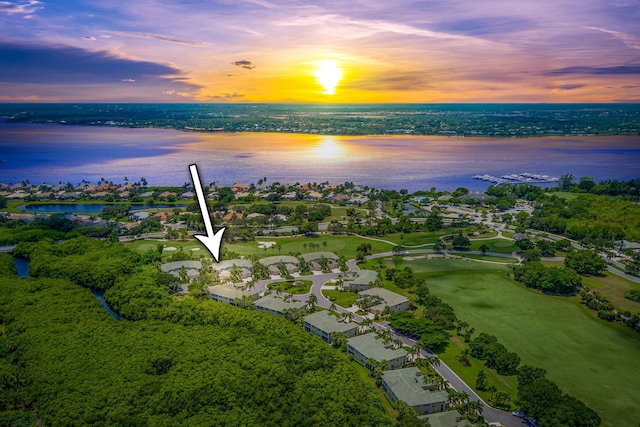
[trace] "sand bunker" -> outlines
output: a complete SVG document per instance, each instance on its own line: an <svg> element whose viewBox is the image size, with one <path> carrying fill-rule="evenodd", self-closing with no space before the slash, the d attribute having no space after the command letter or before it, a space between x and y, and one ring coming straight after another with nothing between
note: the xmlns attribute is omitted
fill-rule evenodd
<svg viewBox="0 0 640 427"><path fill-rule="evenodd" d="M177 249L174 247L164 247L163 250L166 251L174 251Z"/></svg>
<svg viewBox="0 0 640 427"><path fill-rule="evenodd" d="M273 241L265 242L260 241L258 242L259 246L258 247L262 249L267 249L277 244Z"/></svg>

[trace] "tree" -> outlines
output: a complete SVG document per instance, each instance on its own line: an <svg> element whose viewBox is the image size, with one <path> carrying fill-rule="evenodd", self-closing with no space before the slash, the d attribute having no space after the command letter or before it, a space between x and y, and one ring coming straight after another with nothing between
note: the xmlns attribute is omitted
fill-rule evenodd
<svg viewBox="0 0 640 427"><path fill-rule="evenodd" d="M314 308L318 300L317 296L313 293L311 293L308 298L307 302L308 304L311 308L312 309Z"/></svg>
<svg viewBox="0 0 640 427"><path fill-rule="evenodd" d="M565 259L564 263L566 267L571 268L580 274L586 274L595 275L600 274L605 270L607 265L605 260L603 259L595 252L587 250L581 250L569 253L568 253Z"/></svg>
<svg viewBox="0 0 640 427"><path fill-rule="evenodd" d="M558 185L560 189L564 191L569 190L575 179L574 175L570 173L565 173L567 174L562 174L559 178Z"/></svg>
<svg viewBox="0 0 640 427"><path fill-rule="evenodd" d="M454 249L465 249L472 245L469 239L461 234L456 235L453 240L452 243Z"/></svg>
<svg viewBox="0 0 640 427"><path fill-rule="evenodd" d="M482 244L479 248L482 252L483 255L487 254L485 253L491 248L488 245L484 244Z"/></svg>
<svg viewBox="0 0 640 427"><path fill-rule="evenodd" d="M7 201L6 197L0 195L0 209L6 208L7 206Z"/></svg>
<svg viewBox="0 0 640 427"><path fill-rule="evenodd" d="M488 383L488 377L486 373L482 368L478 373L477 376L475 384L476 388L481 391L485 391L487 389Z"/></svg>

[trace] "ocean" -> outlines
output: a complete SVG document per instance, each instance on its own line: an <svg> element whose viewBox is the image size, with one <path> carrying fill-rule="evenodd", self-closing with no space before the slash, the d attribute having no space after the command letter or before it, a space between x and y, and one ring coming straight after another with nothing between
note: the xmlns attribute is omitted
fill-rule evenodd
<svg viewBox="0 0 640 427"><path fill-rule="evenodd" d="M228 186L236 182L250 183L266 177L268 182L294 183L321 182L343 183L347 181L379 188L415 191L435 187L439 190L452 190L462 186L474 191L485 190L490 183L473 179L474 175L499 175L529 173L553 176L570 173L578 177L589 176L597 180L625 180L640 177L640 135L608 136L552 136L524 138L506 138L406 135L364 136L336 136L282 133L188 132L169 129L103 127L0 122L0 183L15 183L25 180L38 184L78 183L84 180L94 183L103 178L120 184L125 177L134 182L144 177L150 185L181 185L190 181L188 165L196 163L205 184L213 182Z"/></svg>

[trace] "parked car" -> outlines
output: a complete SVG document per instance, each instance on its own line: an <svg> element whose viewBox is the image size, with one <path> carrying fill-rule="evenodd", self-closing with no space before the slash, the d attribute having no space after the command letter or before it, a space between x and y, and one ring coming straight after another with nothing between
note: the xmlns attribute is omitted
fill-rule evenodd
<svg viewBox="0 0 640 427"><path fill-rule="evenodd" d="M525 416L526 415L522 412L518 411L514 411L513 413L512 411L512 416L513 415L520 418L524 418Z"/></svg>

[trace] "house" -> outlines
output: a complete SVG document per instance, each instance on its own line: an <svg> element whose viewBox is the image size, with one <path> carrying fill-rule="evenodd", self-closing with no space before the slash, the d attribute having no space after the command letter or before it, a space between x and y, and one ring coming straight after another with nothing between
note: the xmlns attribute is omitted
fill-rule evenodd
<svg viewBox="0 0 640 427"><path fill-rule="evenodd" d="M209 286L208 289L212 297L215 301L224 302L231 305L238 305L239 300L253 300L257 298L260 292L254 289L245 289L241 287L237 287L232 285L218 285L216 286Z"/></svg>
<svg viewBox="0 0 640 427"><path fill-rule="evenodd" d="M415 410L418 415L422 415L446 411L447 406L448 394L446 391L430 391L428 385L424 383L424 377L420 375L420 370L416 367L410 367L396 370L385 371L382 377L382 387L393 403L399 400L403 401Z"/></svg>
<svg viewBox="0 0 640 427"><path fill-rule="evenodd" d="M189 278L193 278L200 275L200 271L202 267L202 263L199 261L182 260L184 261L177 261L171 262L161 265L161 271L172 275L179 278L183 267L185 268L186 273Z"/></svg>
<svg viewBox="0 0 640 427"><path fill-rule="evenodd" d="M188 191L186 192L185 192L180 195L180 199L186 200L190 200L195 199L196 195L194 192Z"/></svg>
<svg viewBox="0 0 640 427"><path fill-rule="evenodd" d="M282 298L272 295L268 295L255 301L254 300L254 305L257 310L282 316L284 315L284 310L293 309L302 310L308 304L304 301L294 300L286 301Z"/></svg>
<svg viewBox="0 0 640 427"><path fill-rule="evenodd" d="M174 199L177 195L178 194L174 192L164 191L158 195L158 198L167 198L170 196L174 197Z"/></svg>
<svg viewBox="0 0 640 427"><path fill-rule="evenodd" d="M282 264L289 274L299 271L299 261L295 256L275 256L263 258L258 261L268 268L270 275L281 275L280 268Z"/></svg>
<svg viewBox="0 0 640 427"><path fill-rule="evenodd" d="M234 183L231 187L231 188L234 193L243 192L248 192L248 191L250 188L250 186L246 184L240 183Z"/></svg>
<svg viewBox="0 0 640 427"><path fill-rule="evenodd" d="M350 322L345 323L338 320L338 317L325 310L323 311L317 312L304 317L304 327L307 332L310 332L316 335L328 343L332 341L330 337L331 333L336 332L342 333L348 337L355 337L358 331L358 324Z"/></svg>
<svg viewBox="0 0 640 427"><path fill-rule="evenodd" d="M130 218L134 221L140 221L148 218L151 216L150 213L143 211L139 211L141 212L135 212L131 214Z"/></svg>
<svg viewBox="0 0 640 427"><path fill-rule="evenodd" d="M323 199L323 194L316 191L312 191L306 196L307 200L313 200L311 201Z"/></svg>
<svg viewBox="0 0 640 427"><path fill-rule="evenodd" d="M378 272L371 270L359 270L346 274L343 280L343 287L351 292L358 292L370 289L376 281L378 277Z"/></svg>
<svg viewBox="0 0 640 427"><path fill-rule="evenodd" d="M230 260L225 260L212 264L211 268L216 275L221 279L245 279L251 277L253 269L253 264L251 260L237 259Z"/></svg>
<svg viewBox="0 0 640 427"><path fill-rule="evenodd" d="M354 355L355 359L359 361L363 366L367 366L367 360L373 359L379 362L384 361L388 361L384 370L401 368L405 366L407 362L407 356L408 352L403 348L395 349L385 346L382 339L377 337L375 333L371 332L363 335L359 335L348 339L348 353Z"/></svg>
<svg viewBox="0 0 640 427"><path fill-rule="evenodd" d="M230 210L227 214L222 217L222 220L227 221L239 220L243 219L243 214L239 212L231 211Z"/></svg>
<svg viewBox="0 0 640 427"><path fill-rule="evenodd" d="M389 309L389 313L393 313L397 311L406 310L410 309L409 301L407 298L401 295L383 288L372 288L361 292L360 291L357 305L359 301L362 304L367 297L374 297L368 299L375 303L371 305L364 304L366 309L373 314L383 314L387 306ZM375 304L376 301L380 301L379 303ZM362 307L363 305L358 304Z"/></svg>
<svg viewBox="0 0 640 427"><path fill-rule="evenodd" d="M311 270L322 270L323 266L330 270L334 269L339 267L339 257L331 252L313 252L300 255L303 260L308 263Z"/></svg>

